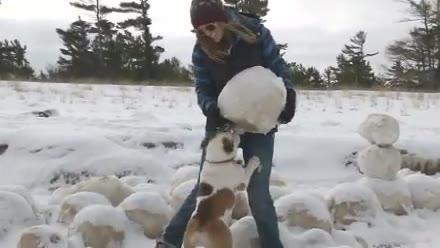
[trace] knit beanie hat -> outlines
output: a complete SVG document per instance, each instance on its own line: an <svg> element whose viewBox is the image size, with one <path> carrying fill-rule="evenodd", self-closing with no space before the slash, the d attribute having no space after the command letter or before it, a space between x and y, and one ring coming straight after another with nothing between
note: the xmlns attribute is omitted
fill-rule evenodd
<svg viewBox="0 0 440 248"><path fill-rule="evenodd" d="M227 18L224 10L224 6L221 0L193 0L191 7L191 21L194 28L197 28L202 25L215 22L227 22Z"/></svg>

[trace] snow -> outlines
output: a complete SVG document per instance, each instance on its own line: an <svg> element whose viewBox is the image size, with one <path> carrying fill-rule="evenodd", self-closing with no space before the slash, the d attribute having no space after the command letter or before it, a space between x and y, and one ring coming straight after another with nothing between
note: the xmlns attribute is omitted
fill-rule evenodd
<svg viewBox="0 0 440 248"><path fill-rule="evenodd" d="M75 217L72 224L69 228L75 233L81 225L85 223L89 223L95 226L108 226L112 227L114 231L121 232L125 231L127 226L127 222L128 220L122 210L115 208L111 206L99 205L92 205L82 209Z"/></svg>
<svg viewBox="0 0 440 248"><path fill-rule="evenodd" d="M102 85L79 85L58 83L0 82L0 145L5 144L9 147L0 157L0 185L23 185L29 190L40 212L51 208L50 203L57 208L68 190L62 187L55 195L54 190L66 184L74 184L96 176L116 175L120 177L131 176L144 176L150 184L137 185L134 191L157 192L162 189L168 193L175 170L184 166L197 166L200 160L201 151L199 146L204 134L204 118L198 106L193 88L169 87ZM362 177L354 167L345 166L345 159L352 153L366 148L371 144L358 134L358 130L369 114L377 113L390 115L398 121L400 128L400 137L393 147L406 150L426 159L438 159L440 143L440 103L440 94L432 93L377 92L361 91L300 91L298 93L298 111L293 123L280 126L275 140L274 169L287 185L283 187L287 193L311 191L326 197L341 183L355 183ZM426 209L415 209L405 216L383 213L383 218L371 219L371 227L364 223L354 223L346 227L351 233L362 238L372 247L391 247L393 243L405 247L430 248L440 243L440 238L437 234L440 229L440 213ZM344 243L341 237L311 230L306 234L280 230L287 247L353 247L348 237ZM141 247L154 247L154 241L133 230L127 233L124 248ZM0 247L16 247L18 236L25 228L14 226L7 235L0 239ZM31 111L42 111L54 108L58 114L49 118L37 118ZM182 197L192 189L194 182L190 182L182 193ZM317 240L314 246L304 240ZM439 178L439 174L428 178ZM26 202L22 197L20 203Z"/></svg>
<svg viewBox="0 0 440 248"><path fill-rule="evenodd" d="M306 229L315 228L320 228L325 230L329 232L331 231L331 219L329 211L325 203L316 197L307 193L302 193L297 192L282 197L277 200L274 204L277 214L279 220L286 222L288 226L295 226Z"/></svg>
<svg viewBox="0 0 440 248"><path fill-rule="evenodd" d="M286 101L286 90L282 79L276 76L272 71L260 66L256 66L245 70L233 77L225 86L219 96L218 101L218 105L222 115L235 123L241 128L248 132L267 133L278 124L278 118L284 108Z"/></svg>
<svg viewBox="0 0 440 248"><path fill-rule="evenodd" d="M0 191L0 238L9 233L15 227L27 227L41 223L40 221L34 213L31 207L27 201L20 195L12 192Z"/></svg>
<svg viewBox="0 0 440 248"><path fill-rule="evenodd" d="M402 157L399 150L393 147L382 148L375 145L372 145L367 148L361 151L358 155L357 160L360 170L367 176L373 178L388 180L392 180L396 178L397 174L401 167L402 161Z"/></svg>
<svg viewBox="0 0 440 248"><path fill-rule="evenodd" d="M40 226L35 226L24 230L21 235L18 248L31 248L35 247L56 248L67 248L67 241L62 231L57 228L53 226L39 225Z"/></svg>
<svg viewBox="0 0 440 248"><path fill-rule="evenodd" d="M415 208L421 209L425 209L436 210L440 209L440 180L436 180L428 176L419 174L413 174L403 178L408 183L412 198Z"/></svg>
<svg viewBox="0 0 440 248"><path fill-rule="evenodd" d="M358 132L361 136L368 140L371 144L380 145L393 145L398 139L400 134L400 130L398 121L394 118L388 115L382 114L370 114L364 122L360 126Z"/></svg>
<svg viewBox="0 0 440 248"><path fill-rule="evenodd" d="M131 195L124 200L120 205L121 208L125 210L140 210L138 209L144 210L152 214L165 215L169 215L171 211L170 207L167 204L163 198L159 193L153 192L138 192Z"/></svg>
<svg viewBox="0 0 440 248"><path fill-rule="evenodd" d="M401 179L397 179L392 181L383 180L365 177L359 181L374 191L378 199L382 206L385 211L389 211L400 215L405 214L409 212L413 209L413 204L410 191L408 185L405 181Z"/></svg>

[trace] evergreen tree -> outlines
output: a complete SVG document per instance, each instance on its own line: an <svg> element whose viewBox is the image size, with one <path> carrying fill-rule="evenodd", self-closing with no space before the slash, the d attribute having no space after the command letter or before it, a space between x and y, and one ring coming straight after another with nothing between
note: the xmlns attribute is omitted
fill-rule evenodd
<svg viewBox="0 0 440 248"><path fill-rule="evenodd" d="M367 62L365 58L377 55L378 53L365 54L366 33L360 30L354 37L350 39L351 44L345 46L341 54L337 58L337 66L334 70L336 77L337 83L342 86L352 86L365 88L369 88L373 86L376 81L373 71L368 61Z"/></svg>
<svg viewBox="0 0 440 248"><path fill-rule="evenodd" d="M32 79L34 72L26 58L26 54L27 46L23 45L16 39L11 41L8 40L0 41L0 79L11 79L15 78L26 79Z"/></svg>
<svg viewBox="0 0 440 248"><path fill-rule="evenodd" d="M120 8L114 9L114 11L119 12L133 14L133 17L119 23L119 26L123 29L133 28L138 31L141 31L141 39L134 38L126 32L125 34L127 39L132 42L132 48L136 48L138 50L136 51L132 49L131 54L133 56L128 67L131 69L137 78L150 78L155 77L155 68L157 67L160 55L165 51L161 46L153 46L153 43L163 38L159 36L153 36L150 31L151 20L148 15L150 7L148 0L136 0L138 1L126 2L120 2Z"/></svg>
<svg viewBox="0 0 440 248"><path fill-rule="evenodd" d="M102 4L102 0L77 0L69 3L71 5L92 14L94 21L94 25L90 28L89 32L97 35L96 36L93 42L94 44L94 49L100 62L95 69L102 74L106 74L106 66L104 60L104 56L103 51L108 33L108 21L105 19L108 14L112 13L115 10Z"/></svg>
<svg viewBox="0 0 440 248"><path fill-rule="evenodd" d="M440 88L440 0L422 0L418 1L410 0L404 0L409 6L409 13L411 16L404 21L415 22L416 26L409 32L409 38L396 41L387 47L387 52L390 58L394 61L401 61L404 70L403 79L412 82L416 87L433 89Z"/></svg>
<svg viewBox="0 0 440 248"><path fill-rule="evenodd" d="M55 30L63 41L64 47L60 49L62 56L59 57L58 62L60 76L67 78L81 78L94 77L96 74L96 66L98 63L98 59L92 50L90 39L88 37L88 33L92 26L79 18L77 21L73 22L67 30L57 29Z"/></svg>
<svg viewBox="0 0 440 248"><path fill-rule="evenodd" d="M268 7L268 1L270 0L225 0L226 3L233 6L239 10L240 11L244 13L255 15L261 17L262 17L266 16L269 10Z"/></svg>

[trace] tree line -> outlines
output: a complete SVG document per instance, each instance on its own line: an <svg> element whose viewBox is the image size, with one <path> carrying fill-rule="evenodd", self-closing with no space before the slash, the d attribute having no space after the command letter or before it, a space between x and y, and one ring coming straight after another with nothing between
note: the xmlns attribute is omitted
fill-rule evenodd
<svg viewBox="0 0 440 248"><path fill-rule="evenodd" d="M79 17L66 29L56 28L56 32L63 43L57 63L47 70L36 75L26 58L26 47L17 40L7 41L0 41L0 79L9 79L13 78L61 81L67 80L74 81L79 79L126 80L133 82L143 82L149 80L172 80L186 83L190 81L191 75L190 67L186 67L175 57L159 61L165 49L154 44L164 37L151 35L150 28L152 22L148 15L150 7L148 0L139 0L121 1L118 7L105 6L100 0L77 0L70 2L71 6L90 14L92 22ZM307 67L297 62L289 62L288 67L291 78L297 85L307 88L357 88L368 89L380 87L410 89L438 90L440 86L440 0L401 0L409 6L408 17L402 21L413 22L414 26L405 38L395 41L386 47L386 53L391 62L384 75L377 75L370 65L369 58L376 56L379 52L368 52L366 47L367 41L367 32L360 30L349 40L335 60L335 65L327 67L322 73L315 67ZM242 12L263 19L269 14L268 0L224 0L227 4L236 8ZM109 17L116 13L125 15L126 19L120 22L112 22ZM288 44L278 44L283 54Z"/></svg>

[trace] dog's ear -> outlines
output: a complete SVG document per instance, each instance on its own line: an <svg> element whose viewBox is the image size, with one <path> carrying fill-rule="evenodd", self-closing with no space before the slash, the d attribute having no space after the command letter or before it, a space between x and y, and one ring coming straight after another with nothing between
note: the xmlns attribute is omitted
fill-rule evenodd
<svg viewBox="0 0 440 248"><path fill-rule="evenodd" d="M234 149L234 144L232 140L228 138L224 137L222 138L223 148L226 153L232 153Z"/></svg>

